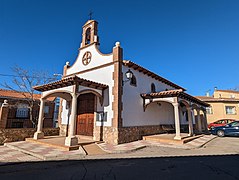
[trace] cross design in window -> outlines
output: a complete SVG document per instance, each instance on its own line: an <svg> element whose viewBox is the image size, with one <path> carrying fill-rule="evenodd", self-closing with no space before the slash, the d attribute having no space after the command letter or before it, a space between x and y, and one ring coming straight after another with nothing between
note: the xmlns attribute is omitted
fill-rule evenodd
<svg viewBox="0 0 239 180"><path fill-rule="evenodd" d="M91 54L88 50L83 56L82 61L83 65L88 65L90 63L92 55Z"/></svg>

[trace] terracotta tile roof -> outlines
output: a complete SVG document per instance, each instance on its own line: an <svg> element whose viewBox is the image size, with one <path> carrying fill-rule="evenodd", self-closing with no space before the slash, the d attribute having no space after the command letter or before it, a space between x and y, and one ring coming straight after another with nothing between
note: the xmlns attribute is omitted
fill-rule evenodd
<svg viewBox="0 0 239 180"><path fill-rule="evenodd" d="M98 89L102 90L108 88L108 86L103 84L91 81L81 78L80 78L76 76L71 76L73 77L64 78L58 81L53 82L46 84L38 86L36 86L32 87L36 90L43 92L44 91L60 88L65 87L76 84L77 83L82 86Z"/></svg>
<svg viewBox="0 0 239 180"><path fill-rule="evenodd" d="M167 97L165 96L170 97L174 97L174 96L179 94L180 93L184 91L181 89L177 89L175 90L170 90L157 92L153 93L148 93L150 94L144 93L140 95L143 97L159 97L157 98L163 97Z"/></svg>
<svg viewBox="0 0 239 180"><path fill-rule="evenodd" d="M201 100L201 101L208 102L239 102L239 99L233 98L217 98L205 96L194 96L197 98Z"/></svg>
<svg viewBox="0 0 239 180"><path fill-rule="evenodd" d="M178 89L174 90L170 90L158 92L152 93L147 93L149 94L145 93L141 94L141 97L149 99L153 98L157 98L174 97L180 97L186 100L202 105L206 107L210 106L209 105L208 103L201 101L201 100L186 93L181 89Z"/></svg>
<svg viewBox="0 0 239 180"><path fill-rule="evenodd" d="M185 89L170 81L154 73L139 65L131 61L127 60L123 60L123 65L130 67L128 68L133 68L133 69L148 75L149 76L164 83L173 87L177 89L181 89L185 91L187 89Z"/></svg>
<svg viewBox="0 0 239 180"><path fill-rule="evenodd" d="M17 98L24 99L31 98L31 94L26 92L20 92L11 90L1 89L0 90L0 98ZM33 94L34 99L39 99L41 98L41 94Z"/></svg>

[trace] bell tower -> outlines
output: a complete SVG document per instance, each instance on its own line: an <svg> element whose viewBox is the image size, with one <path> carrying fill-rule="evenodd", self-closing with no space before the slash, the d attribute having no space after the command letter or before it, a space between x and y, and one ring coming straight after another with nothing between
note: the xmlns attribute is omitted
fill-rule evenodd
<svg viewBox="0 0 239 180"><path fill-rule="evenodd" d="M98 30L98 22L94 20L88 20L83 26L82 42L80 48L83 48L87 46L95 43L97 45L101 44L99 43Z"/></svg>

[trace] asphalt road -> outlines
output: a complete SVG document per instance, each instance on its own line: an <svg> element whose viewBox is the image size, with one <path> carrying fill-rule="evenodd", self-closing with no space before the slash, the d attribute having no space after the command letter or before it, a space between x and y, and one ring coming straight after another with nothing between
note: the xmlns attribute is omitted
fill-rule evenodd
<svg viewBox="0 0 239 180"><path fill-rule="evenodd" d="M188 180L206 179L229 180L239 179L239 175L238 171L239 167L239 138L216 138L204 147L199 149L186 150L174 148L159 147L151 148L146 148L132 153L112 155L111 159L92 159L72 161L39 162L18 163L0 166L0 180L10 179L22 179L26 180L31 179L35 180L40 179L55 179L59 180L64 179L99 179L103 180L114 179L148 179L171 180ZM150 157L148 158L143 157L143 155ZM155 156L161 156L162 157L152 157ZM132 158L135 157L140 157L142 158Z"/></svg>

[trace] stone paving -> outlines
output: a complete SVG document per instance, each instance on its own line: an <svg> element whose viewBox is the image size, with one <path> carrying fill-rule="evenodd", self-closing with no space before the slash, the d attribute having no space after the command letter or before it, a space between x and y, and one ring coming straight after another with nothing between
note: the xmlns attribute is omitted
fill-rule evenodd
<svg viewBox="0 0 239 180"><path fill-rule="evenodd" d="M71 151L67 151L63 149L61 149L54 147L36 143L32 142L25 141L22 141L18 142L6 143L5 146L11 149L22 152L23 153L29 154L43 160L57 160L59 159L64 160L62 159L81 158L86 154L82 148L81 148L78 150ZM1 153L1 149L0 151Z"/></svg>
<svg viewBox="0 0 239 180"><path fill-rule="evenodd" d="M35 157L28 154L26 154L22 152L3 146L0 146L0 165L6 164L6 163L10 162L14 162L31 161L39 161L39 159Z"/></svg>
<svg viewBox="0 0 239 180"><path fill-rule="evenodd" d="M24 141L19 142L6 143L5 146L0 146L0 165L9 162L39 161L46 160L55 160L78 159L82 159L87 155L82 147L78 150L68 151L51 146L46 145L32 142ZM217 136L206 135L183 145L179 144L173 144L161 143L153 141L143 140L133 142L119 145L112 145L104 143L96 144L98 146L103 150L107 152L112 154L117 153L125 153L130 152L147 147L151 147L156 146L176 148L190 149L197 148L202 146L206 143L215 138ZM97 151L93 154L97 155Z"/></svg>
<svg viewBox="0 0 239 180"><path fill-rule="evenodd" d="M208 142L217 137L218 136L210 135L205 135L201 137L187 143L186 144L190 149L193 148L197 148L201 147L207 143Z"/></svg>
<svg viewBox="0 0 239 180"><path fill-rule="evenodd" d="M158 146L167 147L178 148L189 149L202 147L204 144L210 141L215 138L216 138L216 136L210 135L204 135L204 136L193 140L185 144L178 144L168 143L164 143L153 141L144 140L136 141L119 145L114 145L103 143L98 144L101 148L107 152L112 153L118 153L129 152L143 148L147 146Z"/></svg>

